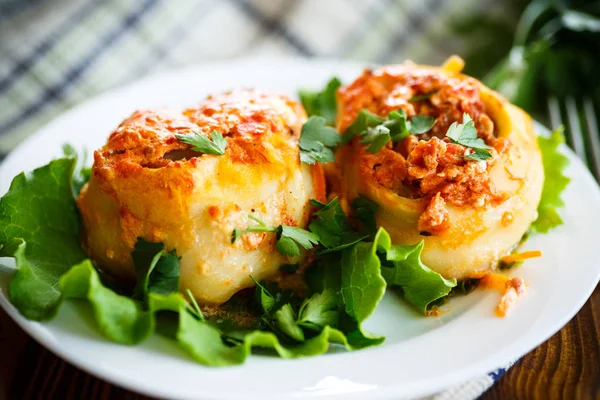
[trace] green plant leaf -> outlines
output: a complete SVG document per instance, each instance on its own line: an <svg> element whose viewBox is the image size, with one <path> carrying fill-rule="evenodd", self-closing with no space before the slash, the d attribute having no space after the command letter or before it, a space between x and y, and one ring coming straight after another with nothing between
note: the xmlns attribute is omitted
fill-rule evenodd
<svg viewBox="0 0 600 400"><path fill-rule="evenodd" d="M377 231L376 214L379 208L379 205L367 198L361 195L352 200L351 205L354 211L353 217L361 223L364 231L373 234Z"/></svg>
<svg viewBox="0 0 600 400"><path fill-rule="evenodd" d="M202 153L220 156L224 154L227 142L221 133L216 131L212 131L209 138L200 132L194 132L187 134L175 134L175 137L182 142L192 146L192 150Z"/></svg>
<svg viewBox="0 0 600 400"><path fill-rule="evenodd" d="M530 227L535 231L541 233L546 233L551 229L563 224L562 219L556 209L563 207L564 203L561 197L563 192L571 180L563 173L569 163L569 159L561 152L560 147L564 142L563 127L561 126L553 131L549 138L539 136L538 141L541 151L544 170L544 183L540 202L538 206L538 217Z"/></svg>
<svg viewBox="0 0 600 400"><path fill-rule="evenodd" d="M337 77L333 77L327 84L325 88L320 92L303 89L299 89L298 94L301 102L309 117L312 116L319 116L324 117L328 125L334 125L337 114L336 90L341 86L341 82Z"/></svg>
<svg viewBox="0 0 600 400"><path fill-rule="evenodd" d="M338 305L338 301L336 293L331 289L327 289L320 293L316 293L310 298L305 300L300 308L297 322L301 326L315 330L320 331L327 325L334 327L338 326L339 322L340 312Z"/></svg>
<svg viewBox="0 0 600 400"><path fill-rule="evenodd" d="M21 313L29 319L41 320L53 317L60 294L58 287L58 279L73 265L82 261L86 257L80 245L79 224L79 217L72 191L72 177L76 160L71 158L63 158L52 161L47 165L37 169L30 173L21 173L14 178L8 191L0 200L0 245L2 256L15 257L18 269L9 285L9 299Z"/></svg>
<svg viewBox="0 0 600 400"><path fill-rule="evenodd" d="M300 153L301 161L308 164L314 164L317 162L326 163L335 161L334 153L332 149L341 141L341 137L335 129L327 125L327 120L323 117L311 116L302 128L300 139Z"/></svg>
<svg viewBox="0 0 600 400"><path fill-rule="evenodd" d="M166 254L163 243L156 243L148 242L139 237L131 255L135 266L137 282L134 291L134 297L141 300L145 300L149 292L154 292L165 294L179 291L179 277L180 273L179 264L179 259L174 251Z"/></svg>
<svg viewBox="0 0 600 400"><path fill-rule="evenodd" d="M409 130L411 134L422 134L428 132L434 126L436 122L435 118L422 115L417 115L410 120L410 128Z"/></svg>
<svg viewBox="0 0 600 400"><path fill-rule="evenodd" d="M348 143L355 137L367 131L367 128L371 127L371 128L381 124L387 120L365 109L362 109L357 116L351 125L344 131L342 136L343 143Z"/></svg>
<svg viewBox="0 0 600 400"><path fill-rule="evenodd" d="M271 310L275 307L276 301L273 295L268 291L264 285L257 281L251 276L250 277L256 286L255 295L255 302L259 305L262 312L269 314Z"/></svg>
<svg viewBox="0 0 600 400"><path fill-rule="evenodd" d="M342 286L341 291L345 305L345 309L348 315L353 318L359 323L363 322L375 309L385 292L386 283L381 274L381 264L377 254L378 246L382 246L382 242L390 241L389 235L382 229L376 235L373 243L358 243L349 248L343 250L341 262L341 282ZM389 247L389 243L385 244Z"/></svg>
<svg viewBox="0 0 600 400"><path fill-rule="evenodd" d="M95 320L101 333L108 338L119 343L128 344L137 344L146 338L153 332L155 322L152 314L143 310L141 303L131 298L117 294L103 285L97 273L89 260L85 260L74 266L64 275L60 279L59 283L62 294L61 299L81 299L89 301L92 308Z"/></svg>
<svg viewBox="0 0 600 400"><path fill-rule="evenodd" d="M447 296L453 287L457 285L456 279L449 280L444 278L438 273L430 269L421 262L420 256L424 245L423 241L413 246L407 246L391 245L386 250L386 259L391 264L383 264L382 273L388 285L395 286L399 286L402 290L405 299L423 313L427 311L428 306L433 302Z"/></svg>
<svg viewBox="0 0 600 400"><path fill-rule="evenodd" d="M314 219L309 226L310 231L316 234L319 238L320 243L324 246L328 248L336 247L341 243L343 234L351 229L344 212L340 205L337 197L326 204L319 203L311 200L311 204L319 209L313 213Z"/></svg>
<svg viewBox="0 0 600 400"><path fill-rule="evenodd" d="M79 154L72 145L68 144L64 144L62 148L63 150L63 154L68 158L72 158L76 160L76 164L74 170L72 178L72 186L74 195L76 198L79 194L83 186L89 181L91 174L91 167L87 167L87 151L83 150Z"/></svg>
<svg viewBox="0 0 600 400"><path fill-rule="evenodd" d="M304 341L305 337L303 332L296 322L296 318L292 306L288 303L287 303L274 313L274 317L278 330L286 335L291 338L300 342Z"/></svg>

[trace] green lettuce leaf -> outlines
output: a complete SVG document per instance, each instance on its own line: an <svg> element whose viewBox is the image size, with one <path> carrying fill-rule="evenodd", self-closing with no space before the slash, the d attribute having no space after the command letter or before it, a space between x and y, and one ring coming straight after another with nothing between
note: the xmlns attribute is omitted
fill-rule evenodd
<svg viewBox="0 0 600 400"><path fill-rule="evenodd" d="M98 328L103 335L116 342L126 344L136 344L148 337L154 330L155 323L152 314L143 310L141 303L133 299L116 293L103 285L98 274L89 260L85 260L74 266L64 275L60 279L59 283L62 294L59 300L68 299L83 299L88 300L92 308Z"/></svg>
<svg viewBox="0 0 600 400"><path fill-rule="evenodd" d="M89 181L91 174L91 167L87 166L88 154L85 149L79 153L75 149L72 145L68 144L64 144L62 148L65 157L72 158L76 160L76 164L74 170L72 178L72 186L73 192L75 197L78 196L83 186Z"/></svg>
<svg viewBox="0 0 600 400"><path fill-rule="evenodd" d="M545 178L540 202L538 208L538 217L530 227L535 231L541 233L546 233L551 229L563 224L562 219L556 209L563 207L564 203L561 196L570 181L571 180L562 173L569 163L569 159L560 150L560 145L564 143L563 127L560 127L553 131L550 137L545 137L539 136L538 141L542 155Z"/></svg>
<svg viewBox="0 0 600 400"><path fill-rule="evenodd" d="M9 298L15 307L27 318L37 320L47 319L53 316L60 296L58 285L59 278L73 265L85 260L86 256L80 245L79 226L79 216L72 190L72 177L76 160L71 158L63 158L52 161L47 165L37 169L30 173L21 173L14 178L8 191L0 200L0 251L3 256L15 257L18 269L9 285Z"/></svg>
<svg viewBox="0 0 600 400"><path fill-rule="evenodd" d="M427 310L429 305L433 302L447 296L450 292L457 284L456 279L445 279L438 273L430 269L422 263L420 257L425 242L422 241L414 246L407 246L391 245L386 248L385 257L387 261L382 269L382 273L388 285L400 287L406 300L424 314Z"/></svg>
<svg viewBox="0 0 600 400"><path fill-rule="evenodd" d="M74 267L60 279L60 287L63 293L62 299L74 299L87 300L92 308L94 318L101 333L108 338L119 343L131 345L139 343L155 332L156 322L155 314L160 311L170 311L177 314L177 327L174 339L193 359L202 364L216 367L242 364L251 353L253 347L272 349L282 358L294 358L322 354L328 350L330 342L342 344L349 349L353 349L342 332L326 325L321 332L315 336L300 342L283 342L275 333L258 330L242 332L235 337L240 338L237 346L229 346L223 341L222 332L212 324L199 320L193 313L190 306L179 292L166 295L150 292L148 296L148 310L143 310L142 303L125 296L119 295L103 286L97 273L88 259Z"/></svg>
<svg viewBox="0 0 600 400"><path fill-rule="evenodd" d="M380 229L372 243L358 243L351 247L343 251L341 262L341 292L344 300L346 313L360 323L370 316L385 293L386 283L381 273L381 264L377 252L378 246L387 247L391 246L391 241L385 230Z"/></svg>

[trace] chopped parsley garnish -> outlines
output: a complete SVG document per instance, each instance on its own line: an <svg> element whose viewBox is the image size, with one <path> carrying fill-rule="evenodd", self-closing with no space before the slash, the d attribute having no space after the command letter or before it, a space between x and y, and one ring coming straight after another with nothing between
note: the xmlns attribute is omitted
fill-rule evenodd
<svg viewBox="0 0 600 400"><path fill-rule="evenodd" d="M175 134L175 137L182 142L191 145L193 150L202 153L216 155L222 155L224 154L227 143L226 139L218 131L213 131L210 135L210 139L198 131L191 134Z"/></svg>
<svg viewBox="0 0 600 400"><path fill-rule="evenodd" d="M409 99L409 102L415 102L425 100L429 98L439 92L439 90L435 90L435 91L414 96Z"/></svg>
<svg viewBox="0 0 600 400"><path fill-rule="evenodd" d="M276 303L275 297L268 291L264 285L257 281L250 275L250 278L256 286L255 295L255 301L261 309L261 311L267 314L275 307Z"/></svg>
<svg viewBox="0 0 600 400"><path fill-rule="evenodd" d="M410 123L409 132L412 134L422 134L427 132L436 124L436 119L432 117L422 115L418 115L414 117L408 122Z"/></svg>
<svg viewBox="0 0 600 400"><path fill-rule="evenodd" d="M363 196L359 196L352 201L351 206L354 211L353 218L361 223L363 230L370 233L375 233L377 230L376 218L376 214L379 208L378 204Z"/></svg>
<svg viewBox="0 0 600 400"><path fill-rule="evenodd" d="M347 143L357 136L361 136L361 144L366 145L366 150L372 153L376 153L383 148L391 139L395 144L412 134L420 134L428 132L436 122L435 118L422 115L415 116L409 122L405 111L401 109L389 113L387 119L376 115L365 109L360 111L355 120L346 130L343 134L343 141Z"/></svg>
<svg viewBox="0 0 600 400"><path fill-rule="evenodd" d="M336 293L332 289L327 289L320 293L316 293L310 298L304 301L299 310L297 323L301 326L312 330L321 331L326 325L337 326L340 318L340 312Z"/></svg>
<svg viewBox="0 0 600 400"><path fill-rule="evenodd" d="M276 326L280 332L293 339L302 343L305 339L304 333L300 326L297 324L294 311L291 304L287 303L274 313L274 317Z"/></svg>
<svg viewBox="0 0 600 400"><path fill-rule="evenodd" d="M369 235L353 231L337 198L333 198L329 203L324 204L312 199L310 204L320 209L312 214L314 218L309 227L310 231L315 233L319 238L319 242L325 249L318 250L320 254L342 250L367 238Z"/></svg>
<svg viewBox="0 0 600 400"><path fill-rule="evenodd" d="M314 164L317 162L326 163L335 161L334 153L332 149L341 141L341 137L335 129L327 125L325 117L311 116L302 128L300 139L300 153L301 161L307 164Z"/></svg>
<svg viewBox="0 0 600 400"><path fill-rule="evenodd" d="M134 263L136 275L136 285L134 289L133 297L141 300L146 301L149 293L153 292L165 295L179 291L180 263L175 250L167 252L163 243L148 242L142 238L138 238L131 256Z"/></svg>
<svg viewBox="0 0 600 400"><path fill-rule="evenodd" d="M369 127L374 127L383 123L387 120L365 109L362 109L357 116L353 122L343 133L343 142L345 143L350 142L353 138L357 136L365 133Z"/></svg>
<svg viewBox="0 0 600 400"><path fill-rule="evenodd" d="M186 288L186 293L189 299L189 302L191 310L198 318L200 321L204 322L205 320L204 316L196 300L191 292L189 288L187 290Z"/></svg>
<svg viewBox="0 0 600 400"><path fill-rule="evenodd" d="M452 123L445 136L451 140L452 143L458 144L473 149L475 152L464 157L465 158L478 161L483 161L492 157L491 153L487 150L493 148L486 144L482 139L477 136L477 132L473 121L467 113L463 113L463 124Z"/></svg>
<svg viewBox="0 0 600 400"><path fill-rule="evenodd" d="M254 225L242 230L238 229L233 230L231 243L233 244L241 235L248 233L263 232L276 232L278 241L276 245L277 250L283 255L293 257L300 255L300 246L307 250L313 248L314 245L318 244L319 238L317 234L308 231L301 228L282 225L275 227L270 227L260 220L252 215L247 216L259 224Z"/></svg>
<svg viewBox="0 0 600 400"><path fill-rule="evenodd" d="M337 113L336 91L341 86L341 82L336 76L329 81L324 89L320 92L303 89L298 90L298 94L302 104L308 116L320 116L325 118L327 124L334 125Z"/></svg>

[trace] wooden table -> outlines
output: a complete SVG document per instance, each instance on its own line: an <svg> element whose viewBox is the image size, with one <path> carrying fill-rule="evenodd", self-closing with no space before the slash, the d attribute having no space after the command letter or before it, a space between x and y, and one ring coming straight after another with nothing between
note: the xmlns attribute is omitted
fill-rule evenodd
<svg viewBox="0 0 600 400"><path fill-rule="evenodd" d="M528 354L514 366L487 392L482 396L481 400L530 399L600 399L600 285L580 312L565 327L543 344ZM1 310L0 312L0 398L19 399L146 399L147 397L133 393L93 377L63 361L26 336Z"/></svg>

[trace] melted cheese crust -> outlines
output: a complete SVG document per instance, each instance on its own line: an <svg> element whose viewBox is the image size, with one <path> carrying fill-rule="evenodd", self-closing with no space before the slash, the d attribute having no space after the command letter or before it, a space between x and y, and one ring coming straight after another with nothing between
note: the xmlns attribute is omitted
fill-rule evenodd
<svg viewBox="0 0 600 400"><path fill-rule="evenodd" d="M448 169L436 169L438 164L425 162L421 166L433 169L422 172L431 182L440 181L439 189L425 192L425 180L411 180L411 150L430 144L436 144L449 149L455 146L428 134L419 141L412 137L392 148L388 146L375 155L366 152L357 139L345 148L337 159L343 182L337 190L346 195L348 202L360 195L366 196L380 205L376 221L389 232L394 244L411 245L424 239L425 245L422 255L423 263L447 278L467 278L495 268L498 260L518 243L536 217L544 178L541 157L531 119L524 111L510 104L498 94L488 89L478 81L447 69L405 64L367 71L353 83L338 91L338 128L341 132L350 124L362 107L384 116L391 111L402 108L411 116L422 113L430 116L429 104L414 104L409 100L412 96L430 92L432 87L423 86L417 79L424 76L434 76L452 83L450 87L444 86L427 101L433 104L448 91L454 91L458 100L452 104L452 97L442 105L441 114L437 114L438 136L443 135L451 122L459 120L469 107L477 107L474 118L479 136L495 147L491 151L493 158L484 163L457 159L462 168L477 167L473 173L451 178ZM422 236L423 226L432 228L425 233L433 236ZM415 105L422 109L415 113ZM457 173L462 172L451 165ZM408 151L401 146L410 146Z"/></svg>
<svg viewBox="0 0 600 400"><path fill-rule="evenodd" d="M306 227L311 213L310 198L325 200L324 177L320 167L300 164L298 142L302 124L306 121L306 114L298 103L282 95L270 95L248 90L239 90L209 98L196 107L180 110L156 110L138 111L124 121L110 136L105 146L95 152L91 179L81 192L78 201L84 224L84 244L90 256L101 269L119 278L133 280L135 276L131 253L138 237L155 242L163 242L169 251L175 249L181 258L181 290L190 289L198 301L205 304L221 304L241 289L253 286L250 275L259 280L270 278L276 274L280 265L291 260L280 255L274 246L276 239L274 233L253 233L242 236L235 244L230 243L233 228L244 228L255 223L247 218L252 214L270 226L285 225ZM197 153L173 135L197 131L208 136L213 131L219 131L228 140L224 156ZM293 262L305 260L303 255Z"/></svg>

